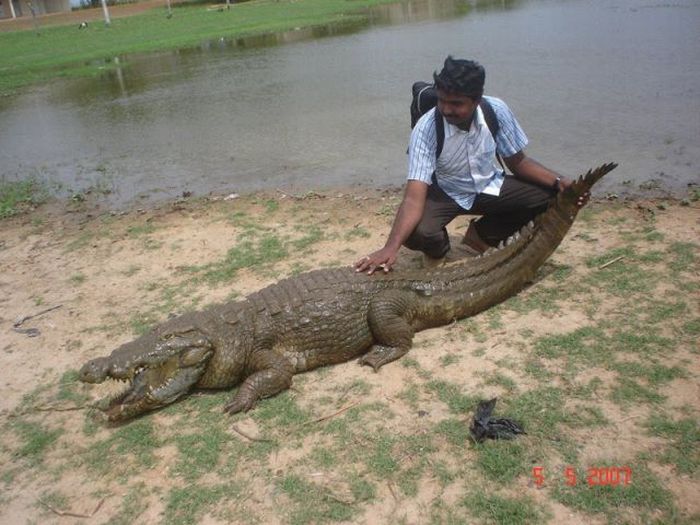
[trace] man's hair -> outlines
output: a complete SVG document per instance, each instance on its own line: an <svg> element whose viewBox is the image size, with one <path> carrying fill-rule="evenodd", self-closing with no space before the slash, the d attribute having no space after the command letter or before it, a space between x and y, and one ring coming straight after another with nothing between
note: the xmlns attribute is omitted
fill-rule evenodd
<svg viewBox="0 0 700 525"><path fill-rule="evenodd" d="M458 59L453 59L451 55L445 59L443 70L438 74L436 71L433 76L436 87L444 91L466 95L473 98L477 98L483 95L485 79L485 69L477 61Z"/></svg>

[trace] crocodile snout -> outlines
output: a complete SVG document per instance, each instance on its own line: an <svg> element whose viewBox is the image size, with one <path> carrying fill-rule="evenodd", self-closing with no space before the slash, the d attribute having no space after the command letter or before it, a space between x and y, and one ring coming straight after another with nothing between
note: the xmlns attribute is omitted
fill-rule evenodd
<svg viewBox="0 0 700 525"><path fill-rule="evenodd" d="M103 381L107 377L109 365L106 358L97 358L88 362L80 369L79 378L82 382L91 383L98 383Z"/></svg>

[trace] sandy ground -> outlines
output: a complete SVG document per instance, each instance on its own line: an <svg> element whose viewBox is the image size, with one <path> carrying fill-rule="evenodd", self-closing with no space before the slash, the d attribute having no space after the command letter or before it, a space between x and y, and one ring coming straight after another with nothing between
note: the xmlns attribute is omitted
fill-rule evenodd
<svg viewBox="0 0 700 525"><path fill-rule="evenodd" d="M67 370L77 370L86 360L109 352L114 347L133 338L134 320L160 321L172 313L246 295L296 270L348 264L382 243L401 195L397 190L352 190L295 196L276 193L230 198L185 199L145 210L111 213L90 202L73 204L58 203L3 222L0 233L0 366L2 370L0 408L4 420L41 384L55 384ZM487 358L469 353L460 336L464 327L445 327L418 334L410 355L421 368L469 388L481 384L484 395L498 395L498 386L483 386L479 378L499 368L498 363L518 356L518 334L526 330L537 334L562 333L586 324L586 314L574 307L541 324L534 323L538 316L509 314L504 327L491 332L480 345L488 350ZM277 264L241 269L234 279L213 285L192 284L185 268L220 261L245 229L259 225L280 236L297 238L314 225L321 229L322 240L299 248ZM407 384L419 378L411 367L389 366L376 375L352 362L295 378L302 401L312 405L315 399L359 379L371 383L371 395L380 400L396 400ZM67 473L55 481L23 479L3 495L0 507L0 523L75 523L75 519L56 517L37 504L38 494L49 484L70 494L89 490L78 474ZM640 221L649 210L655 210L657 227L669 242L700 238L700 207L671 204L657 210L654 204L634 203L624 206L602 202L593 205L594 209L613 218ZM586 454L595 457L607 448L622 459L653 439L638 437L633 414L623 414L609 403L609 415L630 419L621 433L586 439ZM553 258L554 263L582 264L580 258L611 249L619 240L609 240L604 231L596 231L595 243L576 226ZM669 407L697 406L700 395L697 379L700 374L697 356L689 353L691 377L677 381L669 392ZM699 483L668 473L664 474L684 515L698 514L700 507L694 493ZM391 486L385 487L360 523L390 523L398 505ZM402 502L406 515L421 516L422 508L437 497L438 486L426 485L416 500ZM446 415L444 405L433 399L424 408L431 416L419 421L407 408L403 416L414 425L429 427ZM555 503L553 523L595 523L600 522ZM119 499L108 499L93 522L106 523L119 512ZM156 498L139 522L156 522L164 506ZM272 471L285 468L296 459L294 450L276 456ZM167 489L174 483L154 472L142 481ZM279 522L263 496L258 514L270 523ZM418 266L419 258L403 251L398 269ZM439 367L440 358L460 355L457 366ZM98 499L80 501L82 513L89 513ZM64 422L83 420L81 414L61 413ZM457 219L452 234L462 232L467 219ZM239 426L254 434L257 428L248 420ZM170 424L162 414L154 414L157 424ZM166 448L158 453L167 465L170 451ZM123 495L112 482L103 487ZM386 424L403 426L400 417ZM341 407L354 397L345 395ZM488 317L480 317L479 324L486 324ZM438 494L449 502L450 494ZM176 298L163 299L168 292Z"/></svg>

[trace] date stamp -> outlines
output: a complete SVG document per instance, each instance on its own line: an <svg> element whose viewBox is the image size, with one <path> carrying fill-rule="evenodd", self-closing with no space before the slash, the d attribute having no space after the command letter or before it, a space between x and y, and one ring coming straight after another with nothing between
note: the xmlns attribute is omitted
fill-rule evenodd
<svg viewBox="0 0 700 525"><path fill-rule="evenodd" d="M574 486L585 481L589 487L600 486L626 486L632 483L632 469L627 466L612 466L590 467L586 470L586 474L580 481L575 468L570 466L566 466L558 479L560 479L569 486ZM532 474L534 482L537 487L541 487L545 485L546 481L546 475L544 467L540 466L535 466L532 470Z"/></svg>

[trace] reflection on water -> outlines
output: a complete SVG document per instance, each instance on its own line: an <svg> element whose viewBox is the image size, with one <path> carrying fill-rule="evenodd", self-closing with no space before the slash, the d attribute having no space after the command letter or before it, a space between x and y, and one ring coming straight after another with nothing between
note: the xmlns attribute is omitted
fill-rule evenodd
<svg viewBox="0 0 700 525"><path fill-rule="evenodd" d="M61 184L67 192L93 187L111 191L109 202L116 207L142 195L157 199L191 191L198 194L280 187L298 191L353 183L401 184L404 179L410 85L416 79L428 79L447 54L476 58L487 66L487 92L506 98L530 136L530 154L565 173L574 174L600 161L615 160L622 163L603 189L615 191L653 179L681 193L688 182L698 180L700 86L700 0L678 5L639 6L634 0L619 0L613 4L591 0L491 1L419 0L379 7L349 23L229 40L216 40L173 52L115 58L107 62L103 77L58 83L0 102L0 176L9 180L35 175Z"/></svg>

